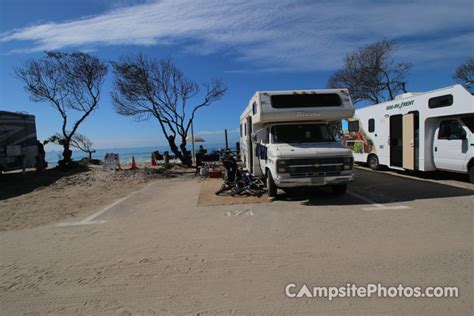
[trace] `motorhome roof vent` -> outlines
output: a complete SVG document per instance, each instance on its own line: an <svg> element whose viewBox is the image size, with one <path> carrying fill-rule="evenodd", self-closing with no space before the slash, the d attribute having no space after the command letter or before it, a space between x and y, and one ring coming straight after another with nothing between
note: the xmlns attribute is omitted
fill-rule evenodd
<svg viewBox="0 0 474 316"><path fill-rule="evenodd" d="M412 97L423 93L417 92L407 92L409 93L404 93L396 96L394 99L395 100L403 99L405 98Z"/></svg>

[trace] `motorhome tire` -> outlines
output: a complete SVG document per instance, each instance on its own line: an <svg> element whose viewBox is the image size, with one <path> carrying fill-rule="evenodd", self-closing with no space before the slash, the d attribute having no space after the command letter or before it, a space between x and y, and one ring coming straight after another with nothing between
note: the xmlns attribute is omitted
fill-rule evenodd
<svg viewBox="0 0 474 316"><path fill-rule="evenodd" d="M372 154L373 155L369 155L368 160L368 166L373 170L380 170L380 167L378 157L376 155Z"/></svg>
<svg viewBox="0 0 474 316"><path fill-rule="evenodd" d="M337 185L333 185L332 188L333 192L338 195L346 193L347 189L347 184L341 184Z"/></svg>
<svg viewBox="0 0 474 316"><path fill-rule="evenodd" d="M277 188L275 184L272 176L270 172L267 169L266 175L266 179L267 193L269 198L273 198L276 197L277 193Z"/></svg>
<svg viewBox="0 0 474 316"><path fill-rule="evenodd" d="M470 182L474 184L474 166L471 166L469 170L469 176Z"/></svg>

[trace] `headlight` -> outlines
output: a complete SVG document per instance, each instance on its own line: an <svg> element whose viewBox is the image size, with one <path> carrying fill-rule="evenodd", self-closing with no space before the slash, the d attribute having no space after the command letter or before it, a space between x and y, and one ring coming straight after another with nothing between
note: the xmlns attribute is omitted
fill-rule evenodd
<svg viewBox="0 0 474 316"><path fill-rule="evenodd" d="M344 157L343 160L344 163L352 163L353 161L353 157Z"/></svg>
<svg viewBox="0 0 474 316"><path fill-rule="evenodd" d="M353 157L344 157L343 159L344 167L343 165L344 170L351 170L353 166Z"/></svg>
<svg viewBox="0 0 474 316"><path fill-rule="evenodd" d="M277 163L278 166L286 166L287 165L287 161L285 160L278 160Z"/></svg>

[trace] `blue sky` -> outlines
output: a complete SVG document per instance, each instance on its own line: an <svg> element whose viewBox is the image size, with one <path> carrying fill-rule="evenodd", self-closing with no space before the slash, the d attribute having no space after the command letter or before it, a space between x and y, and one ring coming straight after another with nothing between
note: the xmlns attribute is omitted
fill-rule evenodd
<svg viewBox="0 0 474 316"><path fill-rule="evenodd" d="M413 91L425 91L453 84L452 74L457 65L474 55L474 4L471 0L433 1L339 1L205 0L118 1L100 0L1 0L0 6L0 109L12 111L25 111L37 116L38 137L42 140L58 131L61 123L59 115L46 104L33 103L23 89L22 83L13 77L13 67L20 65L25 59L41 57L44 50L82 50L107 60L114 60L123 54L141 52L148 56L173 58L177 65L191 78L201 84L215 77L222 78L228 87L228 92L223 99L200 112L195 123L195 134L206 139L209 144L223 142L223 130L227 127L232 142L236 142L240 114L254 92L258 90L299 89L324 88L330 75L342 65L343 58L347 53L372 42L384 39L396 40L399 44L396 60L415 64L408 79L408 90ZM133 119L115 114L110 100L111 78L109 73L99 109L80 127L80 132L90 137L98 148L129 147L164 145L165 141L155 121L136 123Z"/></svg>

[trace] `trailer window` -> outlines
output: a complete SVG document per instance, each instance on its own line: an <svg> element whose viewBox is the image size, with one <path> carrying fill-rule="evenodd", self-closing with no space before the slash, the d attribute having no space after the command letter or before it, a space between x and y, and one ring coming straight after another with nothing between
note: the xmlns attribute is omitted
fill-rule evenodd
<svg viewBox="0 0 474 316"><path fill-rule="evenodd" d="M450 106L453 104L453 95L449 94L450 95L445 95L429 99L428 104L429 108L436 108Z"/></svg>
<svg viewBox="0 0 474 316"><path fill-rule="evenodd" d="M445 120L440 123L440 125L438 135L438 139L446 139L450 140L457 139L462 139L463 137L461 136L465 135L465 133L462 127L457 120Z"/></svg>
<svg viewBox="0 0 474 316"><path fill-rule="evenodd" d="M375 131L375 120L372 118L368 120L368 130L371 134L372 133Z"/></svg>
<svg viewBox="0 0 474 316"><path fill-rule="evenodd" d="M272 127L272 134L274 143L303 143L326 142L330 142L335 141L333 136L332 136L328 127L326 124L304 124L298 125L292 124L290 125L277 125Z"/></svg>
<svg viewBox="0 0 474 316"><path fill-rule="evenodd" d="M467 117L462 117L461 120L469 129L472 132L470 133L474 133L474 116L465 116Z"/></svg>
<svg viewBox="0 0 474 316"><path fill-rule="evenodd" d="M273 108L298 108L321 107L332 107L341 106L342 103L339 95L335 93L327 93L323 94L302 94L280 95L271 95L271 104Z"/></svg>
<svg viewBox="0 0 474 316"><path fill-rule="evenodd" d="M242 134L242 124L240 124L240 137L244 136Z"/></svg>
<svg viewBox="0 0 474 316"><path fill-rule="evenodd" d="M257 105L255 101L252 106L252 112L254 116L257 112Z"/></svg>
<svg viewBox="0 0 474 316"><path fill-rule="evenodd" d="M348 124L348 128L349 132L359 132L359 122L358 120L356 121L349 121Z"/></svg>

